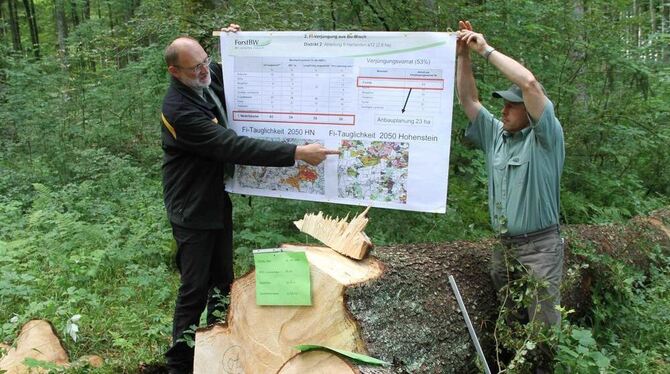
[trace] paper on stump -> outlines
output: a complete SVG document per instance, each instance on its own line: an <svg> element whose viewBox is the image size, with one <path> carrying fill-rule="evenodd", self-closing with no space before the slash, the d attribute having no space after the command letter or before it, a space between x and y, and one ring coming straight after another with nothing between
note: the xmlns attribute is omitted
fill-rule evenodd
<svg viewBox="0 0 670 374"><path fill-rule="evenodd" d="M255 250L254 255L256 286L256 305L278 305L306 306L311 305L311 286L309 264L304 252L285 252L278 248L276 249Z"/></svg>

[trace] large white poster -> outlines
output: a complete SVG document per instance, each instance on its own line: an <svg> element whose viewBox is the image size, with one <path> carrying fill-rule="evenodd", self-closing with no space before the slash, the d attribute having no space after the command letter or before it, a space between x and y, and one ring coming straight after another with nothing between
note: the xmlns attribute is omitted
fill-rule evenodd
<svg viewBox="0 0 670 374"><path fill-rule="evenodd" d="M227 182L227 191L244 194L329 202L428 212L445 213L452 112L456 37L453 33L347 32L239 32L221 35L221 44L227 113L231 127L240 135L299 144L317 142L341 151L340 156L331 156L317 167L301 162L288 168L237 166L233 182Z"/></svg>

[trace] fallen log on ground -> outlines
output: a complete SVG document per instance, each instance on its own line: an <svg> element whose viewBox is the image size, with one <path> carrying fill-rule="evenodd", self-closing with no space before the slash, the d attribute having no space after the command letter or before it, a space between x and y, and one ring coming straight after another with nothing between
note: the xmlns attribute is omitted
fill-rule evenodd
<svg viewBox="0 0 670 374"><path fill-rule="evenodd" d="M51 323L43 320L31 320L23 326L19 335L15 342L13 347L7 346L0 344L0 348L6 351L6 354L0 357L0 372L7 374L27 374L48 373L52 370L36 367L31 367L25 363L27 359L46 364L49 368L55 366L64 369L70 367L89 366L95 368L103 366L103 361L101 357L93 355L85 356L80 357L76 362L70 364L68 355Z"/></svg>
<svg viewBox="0 0 670 374"><path fill-rule="evenodd" d="M226 323L198 330L196 334L195 373L291 373L295 372L336 373L461 373L476 372L475 353L462 317L448 282L448 275L453 275L458 283L471 319L480 338L485 352L491 354L493 345L492 337L498 306L488 272L491 248L497 243L494 239L477 242L434 243L378 247L364 261L355 261L340 255L329 249L311 247L306 249L312 278L312 307L265 307L256 305L254 275L253 271L234 282L231 294L231 302ZM563 234L567 241L563 296L563 304L583 314L589 309L591 286L601 270L585 256L583 248L589 248L603 256L612 256L643 271L649 266L648 252L653 245L659 245L666 253L670 253L670 238L665 230L670 227L669 210L657 212L653 219L641 218L624 225L566 227ZM389 368L377 368L346 361L327 352L314 353L306 352L300 353L292 347L300 344L317 344L367 354L392 363Z"/></svg>
<svg viewBox="0 0 670 374"><path fill-rule="evenodd" d="M57 365L66 365L69 361L68 356L53 328L49 322L40 320L32 320L24 325L18 337L14 348L10 348L5 356L0 359L0 370L4 370L9 374L21 374L31 372L29 368L23 364L25 359L31 359L53 363ZM32 372L46 373L47 370L37 369Z"/></svg>

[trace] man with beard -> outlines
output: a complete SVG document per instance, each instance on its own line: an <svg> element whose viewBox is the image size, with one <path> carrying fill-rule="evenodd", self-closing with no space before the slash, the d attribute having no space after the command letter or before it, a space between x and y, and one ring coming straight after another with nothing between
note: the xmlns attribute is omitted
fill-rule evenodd
<svg viewBox="0 0 670 374"><path fill-rule="evenodd" d="M161 117L162 130L164 202L178 249L176 259L181 278L174 314L172 337L173 345L166 353L167 363L170 373L192 373L194 349L184 341L184 332L193 325L198 325L201 313L207 308L207 323L212 324L223 311L215 290L226 296L233 280L232 221L232 207L230 198L224 189L224 177L230 176L235 164L263 166L292 166L298 159L315 166L326 159L327 155L340 153L316 143L298 146L284 143L267 141L240 136L227 127L221 65L214 63L196 40L189 37L181 37L174 40L165 50L165 60L172 80L163 102ZM232 23L224 32L236 32L240 27Z"/></svg>

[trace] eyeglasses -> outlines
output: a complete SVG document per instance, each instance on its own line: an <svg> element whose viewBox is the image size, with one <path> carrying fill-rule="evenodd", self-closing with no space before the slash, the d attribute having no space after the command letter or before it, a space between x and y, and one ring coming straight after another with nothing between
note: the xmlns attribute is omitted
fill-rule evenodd
<svg viewBox="0 0 670 374"><path fill-rule="evenodd" d="M198 64L193 67L182 67L177 65L173 65L178 68L195 74L202 70L203 68L208 67L211 61L211 57L208 56L204 61Z"/></svg>

